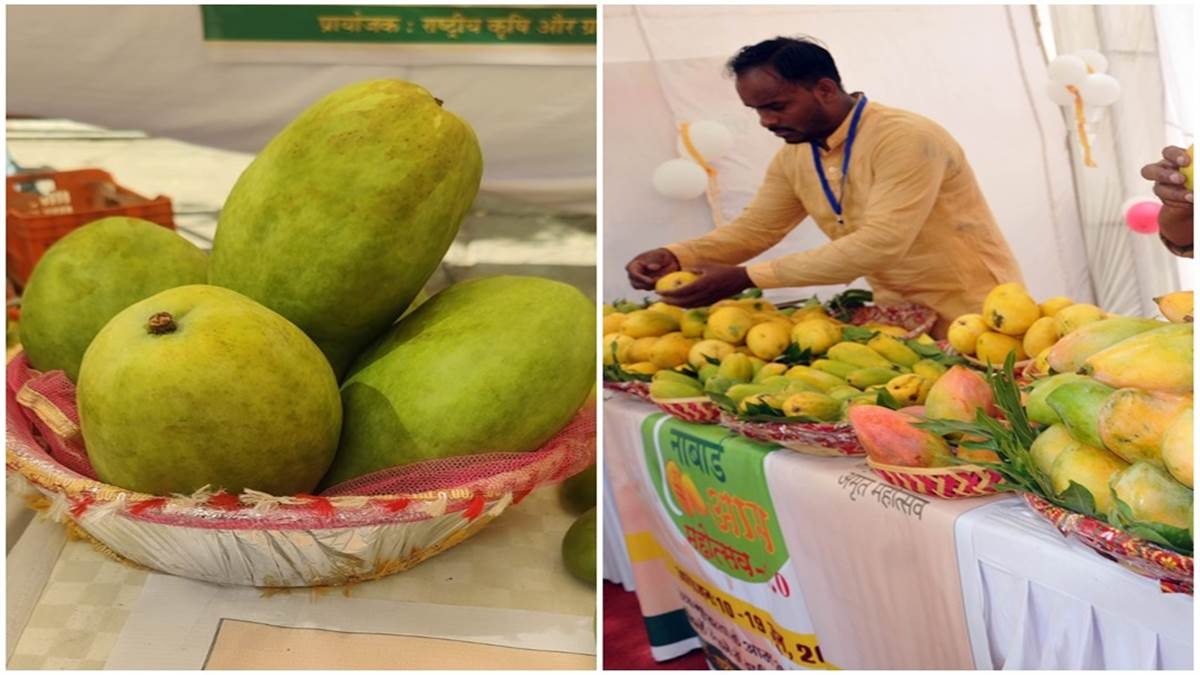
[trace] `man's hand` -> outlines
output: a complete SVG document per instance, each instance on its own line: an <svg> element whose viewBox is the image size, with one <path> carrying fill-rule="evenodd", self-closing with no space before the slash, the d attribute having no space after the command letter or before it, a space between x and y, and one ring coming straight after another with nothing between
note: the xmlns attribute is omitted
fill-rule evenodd
<svg viewBox="0 0 1200 675"><path fill-rule="evenodd" d="M1194 198L1193 191L1184 188L1185 178L1179 169L1190 164L1191 160L1186 150L1175 146L1169 146L1163 149L1163 159L1153 164L1145 165L1140 172L1143 178L1154 182L1154 194L1167 206L1192 208Z"/></svg>
<svg viewBox="0 0 1200 675"><path fill-rule="evenodd" d="M661 292L661 296L666 303L683 307L695 307L704 306L736 294L746 289L754 286L745 267L740 266L709 264L694 267L690 270L700 275L698 279L673 291Z"/></svg>
<svg viewBox="0 0 1200 675"><path fill-rule="evenodd" d="M669 273L680 270L680 265L678 260L672 252L665 248L657 248L640 254L630 261L626 266L631 285L636 289L643 290L653 290L657 279Z"/></svg>

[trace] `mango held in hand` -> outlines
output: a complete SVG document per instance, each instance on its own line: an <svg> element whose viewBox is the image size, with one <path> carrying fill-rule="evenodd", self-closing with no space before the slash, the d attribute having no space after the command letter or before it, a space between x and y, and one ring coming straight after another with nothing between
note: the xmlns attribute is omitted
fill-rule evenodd
<svg viewBox="0 0 1200 675"><path fill-rule="evenodd" d="M481 177L482 161L476 136L469 125L446 109L424 88L398 80L371 80L343 87L312 105L267 144L238 180L222 208L213 249L210 283L241 292L288 318L310 336L325 353L339 379L355 356L390 327L411 303L444 256L476 194Z"/></svg>
<svg viewBox="0 0 1200 675"><path fill-rule="evenodd" d="M20 336L30 364L39 371L62 370L72 382L77 381L83 355L94 337L114 315L134 303L162 291L182 285L205 283L207 274L208 257L198 248L177 234L154 223L136 218L112 217L92 222L66 235L47 250L33 270L22 297Z"/></svg>
<svg viewBox="0 0 1200 675"><path fill-rule="evenodd" d="M282 317L235 292L213 286L191 285L164 291L122 310L99 332L83 358L77 394L82 431L90 461L102 481L127 489L154 495L189 494L206 485L235 494L246 488L281 496L312 492L334 457L342 418L336 380L326 359L306 335Z"/></svg>
<svg viewBox="0 0 1200 675"><path fill-rule="evenodd" d="M1041 315L1041 309L1020 283L1013 282L999 285L992 289L985 298L982 313L985 322L993 330L1009 336L1019 336L1024 334Z"/></svg>
<svg viewBox="0 0 1200 675"><path fill-rule="evenodd" d="M337 456L323 484L329 486L382 469L428 459L492 452L522 452L536 450L567 424L588 396L594 381L595 307L581 292L566 284L536 277L499 276L461 282L433 296L357 359L342 387L345 424Z"/></svg>
<svg viewBox="0 0 1200 675"><path fill-rule="evenodd" d="M659 278L655 283L655 290L659 293L676 290L691 283L700 277L696 274L689 271L675 271L667 274Z"/></svg>

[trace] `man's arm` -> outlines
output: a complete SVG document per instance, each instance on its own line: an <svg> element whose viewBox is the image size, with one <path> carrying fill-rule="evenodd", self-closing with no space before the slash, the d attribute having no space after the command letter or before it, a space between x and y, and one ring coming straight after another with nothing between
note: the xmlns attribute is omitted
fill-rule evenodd
<svg viewBox="0 0 1200 675"><path fill-rule="evenodd" d="M948 149L931 136L919 133L897 134L883 140L874 151L875 180L861 219L854 232L820 247L751 266L747 269L756 286L766 288L837 284L849 282L883 268L907 251L928 218L937 197L949 163Z"/></svg>

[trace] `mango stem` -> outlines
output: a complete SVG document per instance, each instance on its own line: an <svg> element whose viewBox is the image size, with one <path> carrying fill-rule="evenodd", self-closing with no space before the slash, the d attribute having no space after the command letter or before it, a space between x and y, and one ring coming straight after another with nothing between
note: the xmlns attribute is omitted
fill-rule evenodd
<svg viewBox="0 0 1200 675"><path fill-rule="evenodd" d="M147 326L148 333L158 335L174 332L177 328L172 315L168 312L159 312L150 317Z"/></svg>

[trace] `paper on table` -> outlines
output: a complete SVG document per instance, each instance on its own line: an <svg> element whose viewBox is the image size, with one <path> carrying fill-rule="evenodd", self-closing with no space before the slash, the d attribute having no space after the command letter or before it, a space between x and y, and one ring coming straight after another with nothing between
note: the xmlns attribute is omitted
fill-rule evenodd
<svg viewBox="0 0 1200 675"><path fill-rule="evenodd" d="M398 635L420 638L436 638L540 652L559 652L557 656L582 655L581 667L594 669L594 635L591 618L529 611L450 606L348 597L334 589L322 595L299 591L265 597L259 589L221 586L152 573L106 664L106 669L197 669L203 667L212 648L224 668L297 667L282 659L286 654L229 650L232 633L214 645L223 620L255 622L271 626L316 629L343 633L372 634L383 640ZM372 638L362 634L354 641L327 636L321 642L328 648L323 656L329 668L362 667L361 642ZM440 667L472 668L474 649L459 663L444 661ZM433 667L428 662L408 667ZM345 650L334 654L328 649Z"/></svg>

